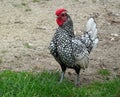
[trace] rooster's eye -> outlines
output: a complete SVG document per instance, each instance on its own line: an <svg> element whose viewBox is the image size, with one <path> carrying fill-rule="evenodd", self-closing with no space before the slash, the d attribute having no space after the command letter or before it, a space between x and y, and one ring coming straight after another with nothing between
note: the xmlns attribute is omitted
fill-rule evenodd
<svg viewBox="0 0 120 97"><path fill-rule="evenodd" d="M68 14L64 13L60 15L63 17L68 16L66 15Z"/></svg>

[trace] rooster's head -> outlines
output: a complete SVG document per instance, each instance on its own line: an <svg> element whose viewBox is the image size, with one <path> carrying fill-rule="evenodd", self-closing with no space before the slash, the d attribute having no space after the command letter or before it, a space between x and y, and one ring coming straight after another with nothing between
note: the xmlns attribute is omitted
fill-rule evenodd
<svg viewBox="0 0 120 97"><path fill-rule="evenodd" d="M56 21L59 26L62 26L64 23L64 21L65 23L68 18L67 15L67 10L63 8L59 9L57 9L55 15L56 13L57 18Z"/></svg>

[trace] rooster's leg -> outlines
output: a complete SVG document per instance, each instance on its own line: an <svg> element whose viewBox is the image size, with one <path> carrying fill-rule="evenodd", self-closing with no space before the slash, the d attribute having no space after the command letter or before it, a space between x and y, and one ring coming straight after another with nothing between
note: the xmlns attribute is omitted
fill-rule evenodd
<svg viewBox="0 0 120 97"><path fill-rule="evenodd" d="M61 75L60 83L62 83L62 80L63 82L65 72L62 72Z"/></svg>
<svg viewBox="0 0 120 97"><path fill-rule="evenodd" d="M80 67L76 66L75 69L75 70L77 74L75 85L78 86L80 85L80 80L79 75L80 71Z"/></svg>
<svg viewBox="0 0 120 97"><path fill-rule="evenodd" d="M63 64L61 64L62 71L61 76L60 82L61 84L64 78L64 75L66 70L66 66Z"/></svg>
<svg viewBox="0 0 120 97"><path fill-rule="evenodd" d="M77 76L76 80L75 85L78 86L80 85L80 81L79 74L77 74Z"/></svg>

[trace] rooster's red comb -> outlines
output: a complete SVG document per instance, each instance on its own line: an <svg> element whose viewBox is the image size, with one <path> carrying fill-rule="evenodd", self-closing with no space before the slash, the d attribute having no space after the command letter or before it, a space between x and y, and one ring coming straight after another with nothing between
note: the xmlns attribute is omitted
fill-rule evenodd
<svg viewBox="0 0 120 97"><path fill-rule="evenodd" d="M62 8L58 9L57 9L55 13L58 17L62 12L67 11L66 9Z"/></svg>

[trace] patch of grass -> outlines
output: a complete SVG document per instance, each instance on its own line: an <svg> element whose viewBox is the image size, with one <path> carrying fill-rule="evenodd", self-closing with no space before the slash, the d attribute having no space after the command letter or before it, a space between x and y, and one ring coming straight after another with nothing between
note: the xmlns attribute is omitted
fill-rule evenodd
<svg viewBox="0 0 120 97"><path fill-rule="evenodd" d="M36 2L47 1L51 1L49 0L32 0L32 2Z"/></svg>
<svg viewBox="0 0 120 97"><path fill-rule="evenodd" d="M96 0L92 0L92 3L96 3L98 1Z"/></svg>
<svg viewBox="0 0 120 97"><path fill-rule="evenodd" d="M2 59L0 57L0 65L2 63Z"/></svg>
<svg viewBox="0 0 120 97"><path fill-rule="evenodd" d="M20 4L23 6L27 6L27 4L23 2Z"/></svg>
<svg viewBox="0 0 120 97"><path fill-rule="evenodd" d="M21 2L23 3L17 4L13 4L14 7L21 8L27 6L27 3Z"/></svg>
<svg viewBox="0 0 120 97"><path fill-rule="evenodd" d="M31 11L31 10L28 4L24 2L23 2L19 4L13 4L14 7L20 8L24 8L25 10L25 12Z"/></svg>
<svg viewBox="0 0 120 97"><path fill-rule="evenodd" d="M105 69L101 69L98 71L98 75L99 74L103 76L109 76L111 74L109 70Z"/></svg>
<svg viewBox="0 0 120 97"><path fill-rule="evenodd" d="M42 0L34 0L31 2L40 2Z"/></svg>
<svg viewBox="0 0 120 97"><path fill-rule="evenodd" d="M22 8L22 5L20 4L13 4L13 6L18 8Z"/></svg>
<svg viewBox="0 0 120 97"><path fill-rule="evenodd" d="M41 73L23 72L6 71L2 71L1 73L0 71L0 97L117 97L117 96L119 97L120 91L120 79L115 79L112 81L108 81L104 83L98 82L94 82L89 85L87 85L79 87L75 87L73 83L72 83L66 79L61 84L57 82L60 76L58 72L45 72Z"/></svg>
<svg viewBox="0 0 120 97"><path fill-rule="evenodd" d="M2 50L1 53L5 53L9 51L6 50Z"/></svg>
<svg viewBox="0 0 120 97"><path fill-rule="evenodd" d="M75 1L80 1L78 0L72 0Z"/></svg>
<svg viewBox="0 0 120 97"><path fill-rule="evenodd" d="M27 48L32 48L32 45L28 43L26 43L23 45Z"/></svg>
<svg viewBox="0 0 120 97"><path fill-rule="evenodd" d="M25 9L26 12L31 11L31 10L32 9L29 8Z"/></svg>

